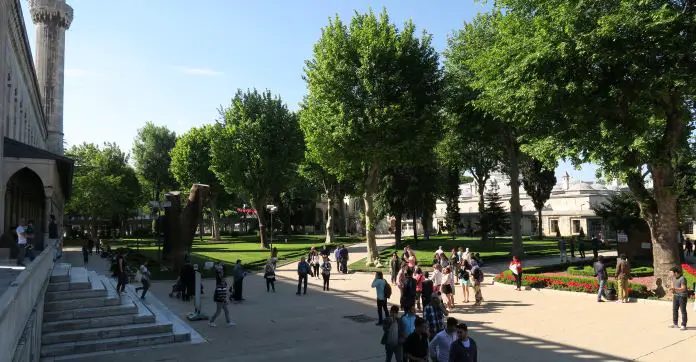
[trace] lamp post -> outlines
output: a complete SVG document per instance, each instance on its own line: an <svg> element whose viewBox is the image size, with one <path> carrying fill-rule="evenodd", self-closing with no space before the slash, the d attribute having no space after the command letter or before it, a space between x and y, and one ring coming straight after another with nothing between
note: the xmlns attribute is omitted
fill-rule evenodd
<svg viewBox="0 0 696 362"><path fill-rule="evenodd" d="M266 205L266 209L269 211L270 215L270 233L271 239L269 247L272 248L273 244L273 214L278 210L277 206L273 205Z"/></svg>

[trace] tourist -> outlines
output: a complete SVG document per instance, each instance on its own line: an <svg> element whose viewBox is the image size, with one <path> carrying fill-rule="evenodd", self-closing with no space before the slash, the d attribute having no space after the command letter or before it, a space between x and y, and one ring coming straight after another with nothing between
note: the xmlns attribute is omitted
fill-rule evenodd
<svg viewBox="0 0 696 362"><path fill-rule="evenodd" d="M341 268L344 274L348 274L348 266L347 268L349 257L349 252L347 248L345 248L342 244L341 248L340 257Z"/></svg>
<svg viewBox="0 0 696 362"><path fill-rule="evenodd" d="M425 281L425 276L424 276L421 268L417 267L415 270L414 274L414 278L416 282L416 296L415 300L417 309L419 311L421 311L421 306L422 286L424 279Z"/></svg>
<svg viewBox="0 0 696 362"><path fill-rule="evenodd" d="M36 248L35 237L34 223L33 220L29 220L27 224L25 232L26 234L27 241L27 245L29 248L27 250L27 256L29 257L30 261L33 261L35 256L34 257L33 249Z"/></svg>
<svg viewBox="0 0 696 362"><path fill-rule="evenodd" d="M406 277L408 269L408 265L406 263L402 263L401 268L398 274L397 275L397 286L402 293L403 293L403 289L406 281Z"/></svg>
<svg viewBox="0 0 696 362"><path fill-rule="evenodd" d="M94 244L94 240L90 237L88 239L88 245L89 255L93 255Z"/></svg>
<svg viewBox="0 0 696 362"><path fill-rule="evenodd" d="M451 256L450 257L452 272L455 276L455 280L455 284L458 284L458 278L456 278L458 274L458 272L460 264L460 260L461 260L457 251L457 248L453 248L451 252Z"/></svg>
<svg viewBox="0 0 696 362"><path fill-rule="evenodd" d="M28 245L27 234L25 228L26 227L24 219L21 219L16 229L18 250L17 261L17 265L21 266L25 266L24 261Z"/></svg>
<svg viewBox="0 0 696 362"><path fill-rule="evenodd" d="M440 264L443 270L446 268L448 268L450 266L450 262L448 258L445 254L441 254L440 257Z"/></svg>
<svg viewBox="0 0 696 362"><path fill-rule="evenodd" d="M413 269L407 269L405 281L403 287L401 291L401 298L400 303L405 312L412 308L411 307L415 308L417 291L416 293L416 281L413 276Z"/></svg>
<svg viewBox="0 0 696 362"><path fill-rule="evenodd" d="M454 274L449 266L444 269L442 290L445 295L447 299L447 307L451 309L454 308Z"/></svg>
<svg viewBox="0 0 696 362"><path fill-rule="evenodd" d="M435 265L439 265L441 264L441 260L442 258L441 254L434 254L433 257L432 264Z"/></svg>
<svg viewBox="0 0 696 362"><path fill-rule="evenodd" d="M416 254L411 250L409 248L409 256L407 261L408 267L412 270L414 270L418 263L417 262Z"/></svg>
<svg viewBox="0 0 696 362"><path fill-rule="evenodd" d="M473 286L475 294L475 301L474 305L479 306L483 300L481 289L481 284L483 280L484 275L478 264L479 263L473 263L471 274L473 281Z"/></svg>
<svg viewBox="0 0 696 362"><path fill-rule="evenodd" d="M480 253L476 252L477 253L472 253L472 262L476 262L479 267L482 267L483 265L483 261L480 255Z"/></svg>
<svg viewBox="0 0 696 362"><path fill-rule="evenodd" d="M681 330L687 330L687 309L688 293L687 284L680 268L674 266L671 270L671 275L673 279L673 287L670 289L673 294L672 300L673 302L672 310L673 316L673 323L672 328L678 328L678 313L681 312L682 320Z"/></svg>
<svg viewBox="0 0 696 362"><path fill-rule="evenodd" d="M83 259L83 263L86 265L88 263L89 255L89 249L88 242L86 239L85 242L84 241L81 251L82 251Z"/></svg>
<svg viewBox="0 0 696 362"><path fill-rule="evenodd" d="M370 287L375 288L376 292L377 307L378 315L378 320L377 325L381 325L384 321L383 316L383 312L385 318L389 318L387 303L386 288L388 283L384 280L382 271L375 272L375 278ZM397 311L398 314L398 308Z"/></svg>
<svg viewBox="0 0 696 362"><path fill-rule="evenodd" d="M182 300L187 301L191 298L190 297L195 295L195 271L193 265L191 264L189 255L185 253L184 258L184 264L181 269L179 278L184 286L185 288L182 294Z"/></svg>
<svg viewBox="0 0 696 362"><path fill-rule="evenodd" d="M462 259L462 263L459 269L458 277L460 285L462 286L464 303L469 303L469 292L470 272L471 266L467 259Z"/></svg>
<svg viewBox="0 0 696 362"><path fill-rule="evenodd" d="M410 256L409 248L408 244L407 246L405 246L403 250L402 256L401 258L404 263L407 263Z"/></svg>
<svg viewBox="0 0 696 362"><path fill-rule="evenodd" d="M509 268L512 272L514 276L515 280L516 288L517 291L521 291L522 279L522 265L520 260L515 256L513 256Z"/></svg>
<svg viewBox="0 0 696 362"><path fill-rule="evenodd" d="M437 250L435 252L436 255L442 255L444 254L443 247L441 246L439 246Z"/></svg>
<svg viewBox="0 0 696 362"><path fill-rule="evenodd" d="M561 237L560 231L557 231L558 247L560 255L560 261L561 263L568 262L568 260L566 252L566 244L564 238Z"/></svg>
<svg viewBox="0 0 696 362"><path fill-rule="evenodd" d="M598 281L598 285L597 302L603 302L602 297L607 283L608 277L604 259L603 257L599 257L593 265L594 270L594 274Z"/></svg>
<svg viewBox="0 0 696 362"><path fill-rule="evenodd" d="M141 300L144 300L146 294L149 289L151 284L150 282L151 274L147 266L147 258L139 268L140 276L140 281L143 286L135 288L136 293L142 289Z"/></svg>
<svg viewBox="0 0 696 362"><path fill-rule="evenodd" d="M314 278L319 279L321 278L319 274L320 265L321 265L319 253L316 251L315 247L312 247L308 255L307 259L311 267L310 273Z"/></svg>
<svg viewBox="0 0 696 362"><path fill-rule="evenodd" d="M233 326L236 324L231 321L227 304L228 297L227 293L227 289L228 289L224 274L224 268L222 264L218 262L215 266L216 276L216 286L213 298L216 304L216 312L211 317L209 321L209 327L216 327L215 320L219 315L221 311L224 311L226 322L228 326Z"/></svg>
<svg viewBox="0 0 696 362"><path fill-rule="evenodd" d="M581 228L578 237L578 249L580 256L580 258L584 259L585 257L585 233L583 228Z"/></svg>
<svg viewBox="0 0 696 362"><path fill-rule="evenodd" d="M432 294L430 303L424 307L424 311L423 315L428 324L429 335L433 337L442 330L444 329L444 317L448 315L448 311L444 307L441 300L436 294Z"/></svg>
<svg viewBox="0 0 696 362"><path fill-rule="evenodd" d="M394 356L397 362L403 362L402 343L405 339L404 326L398 316L399 310L399 306L392 306L389 314L383 326L384 333L382 337L382 344L385 346L386 360L388 362L392 361L392 356Z"/></svg>
<svg viewBox="0 0 696 362"><path fill-rule="evenodd" d="M594 259L597 260L598 258L598 253L600 246L600 240L598 236L600 235L596 234L591 240L591 245Z"/></svg>
<svg viewBox="0 0 696 362"><path fill-rule="evenodd" d="M310 266L305 257L301 257L301 259L297 266L298 280L297 292L296 295L300 295L302 290L306 296L308 277L309 272L310 274Z"/></svg>
<svg viewBox="0 0 696 362"><path fill-rule="evenodd" d="M127 277L125 260L123 255L121 251L119 251L116 257L116 271L117 283L116 290L119 297L125 290L125 286L127 282L128 277Z"/></svg>
<svg viewBox="0 0 696 362"><path fill-rule="evenodd" d="M628 303L629 299L628 290L628 280L630 277L630 272L631 268L626 256L627 255L622 253L617 261L616 272L615 276L617 283L617 288L618 298L617 303Z"/></svg>
<svg viewBox="0 0 696 362"><path fill-rule="evenodd" d="M471 262L471 253L469 248L466 248L464 252L462 257L463 259L469 261L467 262Z"/></svg>
<svg viewBox="0 0 696 362"><path fill-rule="evenodd" d="M571 235L569 238L569 245L570 249L571 259L574 259L575 257L575 238Z"/></svg>
<svg viewBox="0 0 696 362"><path fill-rule="evenodd" d="M409 335L415 331L415 321L416 317L415 312L415 305L412 305L408 308L407 308L401 318L401 322L403 325L403 332L404 332L403 336L402 341Z"/></svg>
<svg viewBox="0 0 696 362"><path fill-rule="evenodd" d="M438 264L437 264L433 266L433 273L431 279L433 282L434 289L433 287L434 292L440 292L443 281L442 267Z"/></svg>
<svg viewBox="0 0 696 362"><path fill-rule="evenodd" d="M693 249L694 245L692 241L689 239L687 238L685 239L686 255L689 256L693 255Z"/></svg>
<svg viewBox="0 0 696 362"><path fill-rule="evenodd" d="M271 252L271 257L270 259L273 266L274 270L277 269L278 254L278 250L277 247L272 247Z"/></svg>
<svg viewBox="0 0 696 362"><path fill-rule="evenodd" d="M245 300L243 297L243 281L247 273L242 268L241 260L238 259L236 262L232 272L233 280L233 292L232 299L237 302L241 302Z"/></svg>
<svg viewBox="0 0 696 362"><path fill-rule="evenodd" d="M430 304L431 298L433 294L434 287L433 285L433 281L429 279L429 272L424 272L424 279L421 286L421 300L423 308L424 309L426 305Z"/></svg>
<svg viewBox="0 0 696 362"><path fill-rule="evenodd" d="M415 321L415 331L408 336L405 341L403 347L403 352L406 362L428 362L428 327L426 322L423 318L417 317Z"/></svg>
<svg viewBox="0 0 696 362"><path fill-rule="evenodd" d="M323 245L321 251L320 250L320 255L323 259L323 257L327 257L327 259L330 255L330 252L327 246L325 245Z"/></svg>
<svg viewBox="0 0 696 362"><path fill-rule="evenodd" d="M457 339L456 329L458 322L454 317L448 317L446 323L446 327L432 338L429 344L429 354L433 361L448 361L449 357L450 347Z"/></svg>
<svg viewBox="0 0 696 362"><path fill-rule="evenodd" d="M266 282L267 293L271 291L271 288L274 293L275 293L275 281L276 279L275 268L271 259L269 259L266 264L265 266L264 273L264 278Z"/></svg>
<svg viewBox="0 0 696 362"><path fill-rule="evenodd" d="M451 362L478 362L477 346L475 341L468 336L468 326L464 323L460 323L457 327L457 339L450 347L450 351L448 361Z"/></svg>
<svg viewBox="0 0 696 362"><path fill-rule="evenodd" d="M391 283L394 285L398 284L397 283L397 277L401 268L402 262L399 258L397 253L396 251L392 254L392 258L390 262L391 274Z"/></svg>
<svg viewBox="0 0 696 362"><path fill-rule="evenodd" d="M461 265L461 261L465 258L463 248L461 247L459 247L457 253L458 258Z"/></svg>
<svg viewBox="0 0 696 362"><path fill-rule="evenodd" d="M322 263L320 268L321 270L321 274L323 281L323 290L325 291L329 291L329 283L331 271L332 266L328 258L329 257L324 257L323 263Z"/></svg>
<svg viewBox="0 0 696 362"><path fill-rule="evenodd" d="M341 250L343 246L341 245L339 245L335 250L334 252L335 260L337 264L338 268L338 271L341 272L340 256Z"/></svg>

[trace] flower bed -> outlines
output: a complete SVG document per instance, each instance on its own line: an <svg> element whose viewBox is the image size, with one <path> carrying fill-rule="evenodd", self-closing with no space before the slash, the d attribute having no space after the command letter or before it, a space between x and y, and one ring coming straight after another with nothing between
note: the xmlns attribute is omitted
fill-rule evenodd
<svg viewBox="0 0 696 362"><path fill-rule="evenodd" d="M567 268L567 273L574 276L594 277L594 269L592 265L587 265L583 266L582 265L578 266L571 266ZM652 267L646 266L642 266L638 267L633 267L631 270L631 275L634 277L643 277L652 276L654 271ZM617 272L615 268L610 267L606 268L607 274L612 277Z"/></svg>
<svg viewBox="0 0 696 362"><path fill-rule="evenodd" d="M598 284L597 278L577 277L548 276L540 274L523 274L522 285L534 288L547 288L557 290L561 290L597 294ZM629 283L629 296L636 298L646 298L652 295L646 286L634 283ZM497 275L494 280L497 282L505 284L514 284L515 280L511 271L507 270ZM608 281L606 288L617 287L615 281Z"/></svg>

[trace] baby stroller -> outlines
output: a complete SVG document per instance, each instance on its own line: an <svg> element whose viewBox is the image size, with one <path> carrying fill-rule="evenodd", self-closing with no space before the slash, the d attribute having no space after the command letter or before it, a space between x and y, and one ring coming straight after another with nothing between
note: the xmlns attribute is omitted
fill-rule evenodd
<svg viewBox="0 0 696 362"><path fill-rule="evenodd" d="M169 297L173 297L172 298L176 296L176 298L181 299L182 295L186 288L184 284L181 280L182 279L178 278L175 284L173 284L171 292L169 293Z"/></svg>

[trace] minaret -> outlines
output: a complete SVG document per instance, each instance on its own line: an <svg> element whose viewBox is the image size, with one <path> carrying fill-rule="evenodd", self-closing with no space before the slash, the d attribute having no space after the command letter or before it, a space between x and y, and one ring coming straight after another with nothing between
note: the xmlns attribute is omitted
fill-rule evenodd
<svg viewBox="0 0 696 362"><path fill-rule="evenodd" d="M48 138L46 144L48 150L59 155L63 155L63 105L64 83L65 45L65 32L69 27L73 18L73 9L63 0L29 0L29 6L32 19L36 27L35 65L45 117L47 122Z"/></svg>

